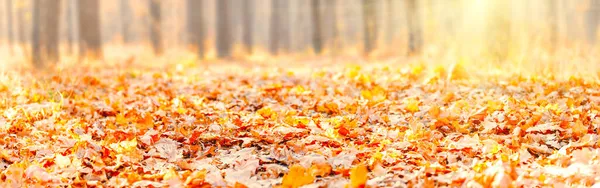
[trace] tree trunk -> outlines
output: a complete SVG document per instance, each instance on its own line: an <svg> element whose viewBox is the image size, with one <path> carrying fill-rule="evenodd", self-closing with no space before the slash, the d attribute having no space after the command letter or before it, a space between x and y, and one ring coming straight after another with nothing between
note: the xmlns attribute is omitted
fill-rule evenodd
<svg viewBox="0 0 600 188"><path fill-rule="evenodd" d="M321 54L323 50L323 46L322 33L321 29L323 28L323 21L322 17L321 10L322 5L320 0L311 0L311 9L312 11L311 16L313 25L312 36L313 49L316 54Z"/></svg>
<svg viewBox="0 0 600 188"><path fill-rule="evenodd" d="M43 0L34 0L33 2L32 13L32 40L31 44L32 52L32 62L34 66L39 68L43 66L42 51L42 47L41 28L43 28L40 18L41 18L40 13L41 15L41 4Z"/></svg>
<svg viewBox="0 0 600 188"><path fill-rule="evenodd" d="M188 44L190 48L196 51L198 58L202 59L205 55L204 42L205 44L204 37L204 18L202 10L203 0L187 0L187 11L186 15L187 19L187 26Z"/></svg>
<svg viewBox="0 0 600 188"><path fill-rule="evenodd" d="M161 24L162 20L161 19L161 9L160 0L149 0L149 7L151 19L150 28L150 37L153 49L155 54L158 55L162 55L163 51L162 37Z"/></svg>
<svg viewBox="0 0 600 188"><path fill-rule="evenodd" d="M132 41L129 35L131 22L130 4L129 0L120 0L120 6L121 26L121 30L122 40L123 44L126 44Z"/></svg>
<svg viewBox="0 0 600 188"><path fill-rule="evenodd" d="M99 16L99 0L78 0L78 7L80 42L80 49L81 55L95 59L102 59L103 55L101 39L100 23Z"/></svg>
<svg viewBox="0 0 600 188"><path fill-rule="evenodd" d="M599 24L598 18L600 15L600 0L590 0L590 4L587 12L586 23L586 32L588 40L589 43L592 44L596 43L598 22Z"/></svg>
<svg viewBox="0 0 600 188"><path fill-rule="evenodd" d="M232 43L232 37L230 12L231 0L218 0L216 4L216 20L217 28L216 39L217 57L224 58L231 57Z"/></svg>
<svg viewBox="0 0 600 188"><path fill-rule="evenodd" d="M45 19L45 23L43 23L43 33L45 34L44 39L44 44L43 44L47 61L54 62L52 63L59 61L59 36L60 20L59 22L60 14L60 0L41 0L45 3L42 9L46 10L42 11L45 15L42 17Z"/></svg>
<svg viewBox="0 0 600 188"><path fill-rule="evenodd" d="M23 56L26 57L30 57L27 46L27 39L26 28L25 17L25 13L24 9L22 5L23 2L18 1L17 3L16 10L16 24L18 45L21 47Z"/></svg>
<svg viewBox="0 0 600 188"><path fill-rule="evenodd" d="M386 9L387 30L386 33L386 42L388 46L391 46L395 36L396 30L395 18L396 14L395 13L394 0L387 0L386 3L387 8Z"/></svg>
<svg viewBox="0 0 600 188"><path fill-rule="evenodd" d="M279 14L281 17L279 21L280 21L280 26L279 31L281 32L280 36L282 37L280 39L281 43L280 50L284 52L285 53L289 53L291 44L290 40L290 33L291 35L290 26L290 9L289 2L291 1L281 1L279 11L278 9Z"/></svg>
<svg viewBox="0 0 600 188"><path fill-rule="evenodd" d="M243 34L242 38L244 46L248 54L252 54L253 52L253 34L254 20L255 2L251 0L242 0L243 5L242 9L242 13L243 19L242 17L243 25Z"/></svg>
<svg viewBox="0 0 600 188"><path fill-rule="evenodd" d="M74 16L73 15L74 8L73 5L73 1L77 1L75 0L67 0L66 3L66 9L67 17L66 15L67 37L67 50L69 54L73 54L73 50L74 34L73 22L72 21Z"/></svg>
<svg viewBox="0 0 600 188"><path fill-rule="evenodd" d="M6 0L6 4L7 20L7 37L9 48L10 53L12 54L13 52L13 43L14 39L13 30L13 15L12 17L13 11L12 12L13 7L12 0Z"/></svg>
<svg viewBox="0 0 600 188"><path fill-rule="evenodd" d="M487 40L488 50L492 55L496 57L498 61L504 61L509 55L509 49L512 37L511 32L511 15L510 13L511 9L510 2L504 1L494 1L489 8L489 13L491 17L489 18L488 27L486 33L490 36Z"/></svg>
<svg viewBox="0 0 600 188"><path fill-rule="evenodd" d="M280 41L281 40L282 40L283 33L280 32L280 28L282 27L280 19L281 20L282 19L280 14L283 1L279 0L272 0L271 3L271 10L270 31L270 50L271 54L275 55L278 54L280 46L279 47Z"/></svg>
<svg viewBox="0 0 600 188"><path fill-rule="evenodd" d="M364 37L364 51L367 55L368 54L375 48L375 44L377 39L377 31L376 8L375 0L362 0L363 17Z"/></svg>
<svg viewBox="0 0 600 188"><path fill-rule="evenodd" d="M418 4L419 3L415 0L407 0L407 6L406 4L407 13L406 17L407 17L409 40L408 44L409 54L415 54L420 52L421 50L423 41L422 36L420 12Z"/></svg>
<svg viewBox="0 0 600 188"><path fill-rule="evenodd" d="M549 3L549 7L548 14L549 12L550 32L550 45L551 43L550 49L553 53L556 48L558 44L558 24L559 20L558 15L558 0L551 0L547 3Z"/></svg>
<svg viewBox="0 0 600 188"><path fill-rule="evenodd" d="M326 5L329 15L327 16L330 21L330 36L328 40L329 46L332 54L336 54L339 46L339 37L337 13L337 7L336 0L328 0L326 1L327 5Z"/></svg>
<svg viewBox="0 0 600 188"><path fill-rule="evenodd" d="M59 34L59 30L60 4L60 0L35 0L33 7L33 15L32 44L32 63L37 67L43 67L46 62L57 62L59 59L59 48L58 44Z"/></svg>

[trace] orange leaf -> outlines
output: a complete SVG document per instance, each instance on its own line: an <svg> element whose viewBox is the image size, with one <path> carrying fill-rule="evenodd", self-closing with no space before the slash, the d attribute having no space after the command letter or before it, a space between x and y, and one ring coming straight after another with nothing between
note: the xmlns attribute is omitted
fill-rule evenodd
<svg viewBox="0 0 600 188"><path fill-rule="evenodd" d="M234 186L234 188L249 188L247 186L241 183L237 182L236 182Z"/></svg>
<svg viewBox="0 0 600 188"><path fill-rule="evenodd" d="M353 170L350 171L350 186L353 188L365 187L366 183L368 179L368 171L367 167L363 164L361 164L351 169Z"/></svg>
<svg viewBox="0 0 600 188"><path fill-rule="evenodd" d="M282 187L291 188L296 188L313 183L315 179L310 173L310 172L303 167L299 165L292 165L294 166L290 167L289 172L285 175L284 176L282 182Z"/></svg>

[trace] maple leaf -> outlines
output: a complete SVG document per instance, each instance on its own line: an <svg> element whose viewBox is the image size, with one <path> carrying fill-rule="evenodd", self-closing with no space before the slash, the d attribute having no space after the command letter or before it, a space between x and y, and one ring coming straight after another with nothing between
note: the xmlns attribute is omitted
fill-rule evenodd
<svg viewBox="0 0 600 188"><path fill-rule="evenodd" d="M368 171L367 166L363 164L360 164L351 169L350 174L350 184L349 184L351 188L361 188L366 186L366 183L368 179Z"/></svg>
<svg viewBox="0 0 600 188"><path fill-rule="evenodd" d="M183 157L182 155L182 151L178 149L178 147L179 143L171 139L165 138L161 138L158 142L154 144L154 147L160 157L166 159L171 162L175 161Z"/></svg>
<svg viewBox="0 0 600 188"><path fill-rule="evenodd" d="M269 107L264 107L255 112L264 118L268 119L274 116L275 114L271 108Z"/></svg>
<svg viewBox="0 0 600 188"><path fill-rule="evenodd" d="M25 170L24 174L26 178L34 179L42 182L46 182L53 181L55 178L51 175L44 169L39 166L35 165L31 165Z"/></svg>
<svg viewBox="0 0 600 188"><path fill-rule="evenodd" d="M291 166L287 174L284 175L282 181L282 187L289 188L296 188L313 183L315 179L315 178L308 170L301 166L296 164L296 165Z"/></svg>
<svg viewBox="0 0 600 188"><path fill-rule="evenodd" d="M129 121L128 120L122 113L118 113L120 114L117 114L115 118L115 122L120 125L127 125Z"/></svg>
<svg viewBox="0 0 600 188"><path fill-rule="evenodd" d="M586 126L580 121L578 121L574 123L574 124L571 128L572 131L574 136L579 137L580 137L588 133L588 126Z"/></svg>
<svg viewBox="0 0 600 188"><path fill-rule="evenodd" d="M140 130L143 134L147 130L154 127L154 123L153 118L150 114L147 114L143 116L143 118L138 119L136 126L137 129Z"/></svg>
<svg viewBox="0 0 600 188"><path fill-rule="evenodd" d="M369 90L365 90L361 91L361 96L369 101L370 104L376 104L382 101L386 100L386 91L381 87L377 86Z"/></svg>
<svg viewBox="0 0 600 188"><path fill-rule="evenodd" d="M414 113L419 111L419 107L420 103L419 101L413 98L409 98L411 99L404 100L406 101L404 102L406 106L405 109L409 112Z"/></svg>
<svg viewBox="0 0 600 188"><path fill-rule="evenodd" d="M332 169L331 165L330 165L327 163L318 163L311 165L311 167L309 169L310 174L314 177L325 177L329 175L331 173Z"/></svg>
<svg viewBox="0 0 600 188"><path fill-rule="evenodd" d="M207 171L206 169L202 169L204 170L196 171L192 172L186 179L184 183L184 185L191 186L198 186L204 183L205 178L206 178Z"/></svg>

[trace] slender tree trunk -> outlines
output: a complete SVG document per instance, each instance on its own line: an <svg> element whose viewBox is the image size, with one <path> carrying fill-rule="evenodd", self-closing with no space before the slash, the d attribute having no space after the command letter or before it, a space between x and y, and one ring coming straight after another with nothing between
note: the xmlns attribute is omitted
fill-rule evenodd
<svg viewBox="0 0 600 188"><path fill-rule="evenodd" d="M43 28L40 17L41 11L41 6L42 0L35 0L33 1L32 12L32 41L31 45L32 51L32 62L34 66L39 68L43 66L42 51L41 47L42 49L41 43L42 45L41 30L39 29Z"/></svg>
<svg viewBox="0 0 600 188"><path fill-rule="evenodd" d="M13 43L14 39L13 28L13 5L12 0L6 0L6 4L7 20L7 37L9 48L10 54L14 53L13 52Z"/></svg>
<svg viewBox="0 0 600 188"><path fill-rule="evenodd" d="M150 37L153 49L155 54L158 55L162 55L163 51L162 37L161 24L162 20L161 19L161 9L160 0L149 0L149 7L151 19L150 28Z"/></svg>
<svg viewBox="0 0 600 188"><path fill-rule="evenodd" d="M129 37L131 21L130 4L129 0L120 0L120 7L121 25L121 30L122 40L123 44L127 44L132 41L131 40L130 35Z"/></svg>
<svg viewBox="0 0 600 188"><path fill-rule="evenodd" d="M58 44L60 23L59 21L60 13L60 0L35 0L33 7L32 51L32 63L37 67L43 67L46 62L57 62L59 59L59 48Z"/></svg>
<svg viewBox="0 0 600 188"><path fill-rule="evenodd" d="M290 51L291 42L290 36L291 38L290 23L290 6L289 1L281 1L280 7L278 11L280 16L281 16L280 20L281 24L278 24L281 26L280 29L281 34L282 38L280 38L282 44L281 45L280 49L285 53L289 53Z"/></svg>
<svg viewBox="0 0 600 188"><path fill-rule="evenodd" d="M202 59L204 57L205 53L204 45L205 41L204 27L205 23L204 22L204 18L202 10L203 0L187 0L187 11L186 15L187 19L187 28L188 44L190 48L196 51L198 58Z"/></svg>
<svg viewBox="0 0 600 188"><path fill-rule="evenodd" d="M387 0L386 3L387 8L386 9L387 30L386 33L386 42L388 46L391 46L395 36L396 30L395 18L396 14L395 13L394 0Z"/></svg>
<svg viewBox="0 0 600 188"><path fill-rule="evenodd" d="M336 0L326 0L327 5L326 5L329 15L327 16L330 21L330 36L328 40L329 45L331 49L332 54L336 54L339 46L338 47L339 35L337 14L337 7Z"/></svg>
<svg viewBox="0 0 600 188"><path fill-rule="evenodd" d="M248 54L252 54L253 52L253 30L254 24L255 2L252 0L242 0L243 5L242 9L242 13L243 19L242 17L243 25L243 37L242 35L243 41L244 47L245 47Z"/></svg>
<svg viewBox="0 0 600 188"><path fill-rule="evenodd" d="M231 4L231 0L217 0L216 17L217 31L216 35L217 57L226 58L231 57L232 43L232 37L230 11Z"/></svg>
<svg viewBox="0 0 600 188"><path fill-rule="evenodd" d="M377 31L376 8L375 0L362 0L363 17L364 37L364 53L369 54L375 47L376 42L377 38Z"/></svg>
<svg viewBox="0 0 600 188"><path fill-rule="evenodd" d="M66 0L66 11L67 15L66 16L67 36L67 50L69 54L72 54L73 52L74 35L73 20L73 13L74 9L73 5L73 1L76 1L74 0Z"/></svg>
<svg viewBox="0 0 600 188"><path fill-rule="evenodd" d="M486 32L489 36L487 41L488 45L488 51L492 53L492 55L497 57L497 60L502 61L506 60L509 55L509 48L512 41L511 26L511 15L510 13L511 9L510 2L506 1L494 1L489 8L489 13L491 17L489 18L488 27Z"/></svg>
<svg viewBox="0 0 600 188"><path fill-rule="evenodd" d="M586 19L586 32L588 40L589 43L592 44L596 43L597 34L597 30L599 22L598 20L600 15L600 0L590 0L590 3L589 8L587 12Z"/></svg>
<svg viewBox="0 0 600 188"><path fill-rule="evenodd" d="M323 50L322 30L323 26L323 21L322 17L321 10L322 5L320 0L311 0L311 11L312 9L311 16L313 25L312 36L313 50L314 50L316 54L321 54Z"/></svg>
<svg viewBox="0 0 600 188"><path fill-rule="evenodd" d="M16 11L16 24L18 45L21 47L23 56L26 57L30 57L28 50L26 31L25 14L24 9L22 5L21 6L22 2L17 2Z"/></svg>
<svg viewBox="0 0 600 188"><path fill-rule="evenodd" d="M60 20L59 22L60 15L60 11L61 5L60 7L61 0L42 0L44 5L41 9L46 9L42 12L45 14L43 17L45 19L45 23L43 23L43 32L45 36L43 42L44 42L43 46L47 60L53 63L59 61L59 54L60 56L59 47L59 36Z"/></svg>
<svg viewBox="0 0 600 188"><path fill-rule="evenodd" d="M572 1L563 0L562 2L561 0L561 8L565 13L564 12L565 18L565 36L570 40L577 40L577 37L575 24L577 23L575 20L575 12L573 9L572 5L573 5Z"/></svg>
<svg viewBox="0 0 600 188"><path fill-rule="evenodd" d="M270 50L271 54L275 55L279 53L280 47L280 40L282 40L283 33L280 32L280 28L282 27L281 23L281 19L282 19L280 14L283 2L284 1L278 0L272 0L271 3L271 10L270 31Z"/></svg>
<svg viewBox="0 0 600 188"><path fill-rule="evenodd" d="M558 24L559 20L558 13L558 0L551 0L547 3L549 3L549 9L548 14L549 12L550 32L550 41L551 45L550 47L552 52L554 52L558 44Z"/></svg>
<svg viewBox="0 0 600 188"><path fill-rule="evenodd" d="M408 43L409 54L415 54L420 52L422 47L423 39L422 40L421 20L419 10L418 2L415 0L407 0L407 7L406 5L407 11L406 10L407 14L406 16L408 25L409 42Z"/></svg>
<svg viewBox="0 0 600 188"><path fill-rule="evenodd" d="M80 42L80 51L82 52L81 56L82 55L89 57L93 59L102 59L103 55L101 39L100 23L99 16L99 0L78 0L78 7Z"/></svg>

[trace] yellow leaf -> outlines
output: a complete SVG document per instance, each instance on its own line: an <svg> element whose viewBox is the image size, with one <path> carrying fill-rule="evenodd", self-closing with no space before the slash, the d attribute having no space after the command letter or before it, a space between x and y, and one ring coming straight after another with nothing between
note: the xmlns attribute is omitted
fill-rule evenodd
<svg viewBox="0 0 600 188"><path fill-rule="evenodd" d="M116 123L122 125L127 124L128 122L128 121L124 116L122 113L120 113L116 115Z"/></svg>
<svg viewBox="0 0 600 188"><path fill-rule="evenodd" d="M370 90L365 90L361 91L361 96L366 99L372 104L375 104L385 100L387 96L386 95L386 91L382 88L377 86Z"/></svg>
<svg viewBox="0 0 600 188"><path fill-rule="evenodd" d="M135 139L128 141L124 141L117 143L110 144L109 147L116 151L118 153L123 153L136 150L137 148L137 139Z"/></svg>
<svg viewBox="0 0 600 188"><path fill-rule="evenodd" d="M310 172L303 167L299 165L292 165L294 166L290 167L289 172L285 175L284 176L282 182L282 187L289 188L297 188L301 186L313 183L315 179L310 173Z"/></svg>
<svg viewBox="0 0 600 188"><path fill-rule="evenodd" d="M264 107L260 109L256 112L260 115L265 118L270 118L273 114L273 112L271 108L267 107Z"/></svg>
<svg viewBox="0 0 600 188"><path fill-rule="evenodd" d="M163 180L167 180L176 179L176 178L179 179L179 174L172 168L168 170L163 176Z"/></svg>
<svg viewBox="0 0 600 188"><path fill-rule="evenodd" d="M406 106L406 110L413 113L419 111L419 101L413 98L411 99L409 99L405 102Z"/></svg>
<svg viewBox="0 0 600 188"><path fill-rule="evenodd" d="M361 164L351 169L350 174L350 185L352 188L365 187L366 183L368 179L368 171L367 167L363 164Z"/></svg>

